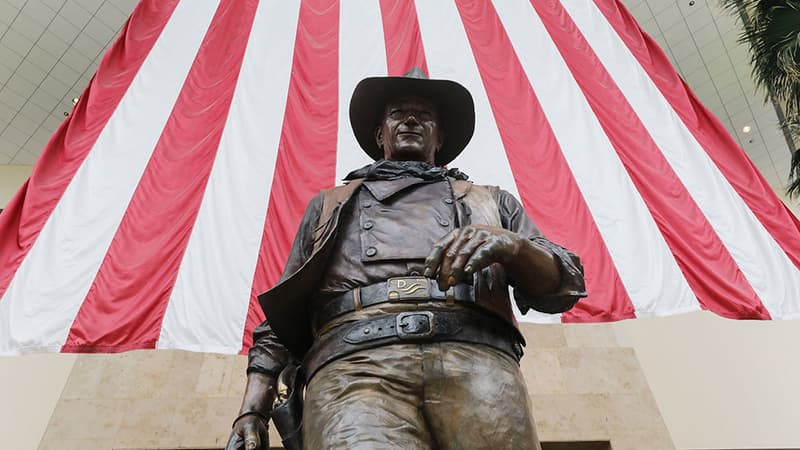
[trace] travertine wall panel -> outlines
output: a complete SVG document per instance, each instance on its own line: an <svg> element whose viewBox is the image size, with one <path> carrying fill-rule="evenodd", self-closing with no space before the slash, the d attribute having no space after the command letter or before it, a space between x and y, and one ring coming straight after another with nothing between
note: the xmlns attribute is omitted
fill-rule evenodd
<svg viewBox="0 0 800 450"><path fill-rule="evenodd" d="M0 449L19 449L24 450L35 449L39 444L77 358L73 355L59 354L38 354L20 356L0 357Z"/></svg>
<svg viewBox="0 0 800 450"><path fill-rule="evenodd" d="M628 348L619 347L614 330L607 324L553 324L549 325L522 325L529 349L521 365L527 381L540 438L544 441L608 440L614 449L660 450L675 448L633 350Z"/></svg>
<svg viewBox="0 0 800 450"><path fill-rule="evenodd" d="M245 381L246 357L172 351L135 351L117 355L81 355L73 368L41 444L41 450L79 448L83 450L102 449L223 448L232 422L238 410ZM543 441L607 440L614 449L673 449L671 441L633 351L618 346L613 330L607 325L526 325L522 326L528 342L527 354L521 364L527 381L539 434ZM270 441L276 446L280 440L274 434Z"/></svg>
<svg viewBox="0 0 800 450"><path fill-rule="evenodd" d="M588 324L579 324L549 325L561 330L564 335L567 347L576 348L590 348L619 347L616 337L615 331L605 323Z"/></svg>
<svg viewBox="0 0 800 450"><path fill-rule="evenodd" d="M539 394L560 394L567 393L566 383L562 373L558 349L544 348L538 349L527 350L524 358L520 361L521 368L525 376L529 392Z"/></svg>
<svg viewBox="0 0 800 450"><path fill-rule="evenodd" d="M559 357L561 372L569 392L581 394L604 393L638 393L646 389L646 382L638 368L633 350L627 349L587 348L569 348L561 350ZM586 376L592 374L591 378Z"/></svg>

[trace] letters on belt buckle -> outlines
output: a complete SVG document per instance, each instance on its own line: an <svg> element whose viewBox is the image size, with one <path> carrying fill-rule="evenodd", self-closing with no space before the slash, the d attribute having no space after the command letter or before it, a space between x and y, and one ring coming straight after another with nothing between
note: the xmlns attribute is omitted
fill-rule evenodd
<svg viewBox="0 0 800 450"><path fill-rule="evenodd" d="M401 277L389 278L387 281L387 293L389 301L403 301L426 300L431 298L430 285L430 281L428 278L419 276L410 276L408 277Z"/></svg>

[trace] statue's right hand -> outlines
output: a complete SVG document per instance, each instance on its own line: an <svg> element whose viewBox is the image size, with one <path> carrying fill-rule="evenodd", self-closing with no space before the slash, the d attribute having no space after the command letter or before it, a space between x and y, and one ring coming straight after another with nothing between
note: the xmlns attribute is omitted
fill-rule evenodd
<svg viewBox="0 0 800 450"><path fill-rule="evenodd" d="M234 424L226 449L227 450L265 450L269 448L269 437L267 425L262 416L255 414L249 414L240 417Z"/></svg>

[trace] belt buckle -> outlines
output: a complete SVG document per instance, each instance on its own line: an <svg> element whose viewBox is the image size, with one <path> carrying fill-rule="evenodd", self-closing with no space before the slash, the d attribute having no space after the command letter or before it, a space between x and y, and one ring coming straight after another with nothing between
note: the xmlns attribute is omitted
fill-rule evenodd
<svg viewBox="0 0 800 450"><path fill-rule="evenodd" d="M407 312L401 313L396 316L396 327L397 337L402 340L425 338L434 335L434 314L429 311L419 311L417 312Z"/></svg>
<svg viewBox="0 0 800 450"><path fill-rule="evenodd" d="M407 277L396 277L387 279L387 292L388 300L393 302L397 301L401 302L406 301L427 300L431 298L430 279L420 276L409 276Z"/></svg>

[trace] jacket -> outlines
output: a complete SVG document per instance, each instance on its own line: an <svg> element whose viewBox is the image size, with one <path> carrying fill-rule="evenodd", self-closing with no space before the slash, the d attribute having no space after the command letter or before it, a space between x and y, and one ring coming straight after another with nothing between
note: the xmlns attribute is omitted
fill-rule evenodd
<svg viewBox="0 0 800 450"><path fill-rule="evenodd" d="M553 313L569 310L585 293L582 269L578 257L544 238L514 197L499 188L476 185L463 180L449 179L436 182L407 177L392 180L358 180L322 192L310 202L297 235L283 277L273 288L258 297L269 321L256 329L249 369L271 373L278 370L285 355L279 355L274 336L297 358L302 358L313 341L310 321L312 300L390 277L413 274L421 270L421 261L430 249L430 244L454 228L470 224L499 226L522 234L551 250L559 263L561 271L561 287L551 295L532 298L519 290L514 291L515 300L524 313L530 308ZM492 264L475 279L478 304L488 312L504 319L516 327L507 288L514 280L508 280L501 266ZM415 239L394 242L409 235Z"/></svg>

